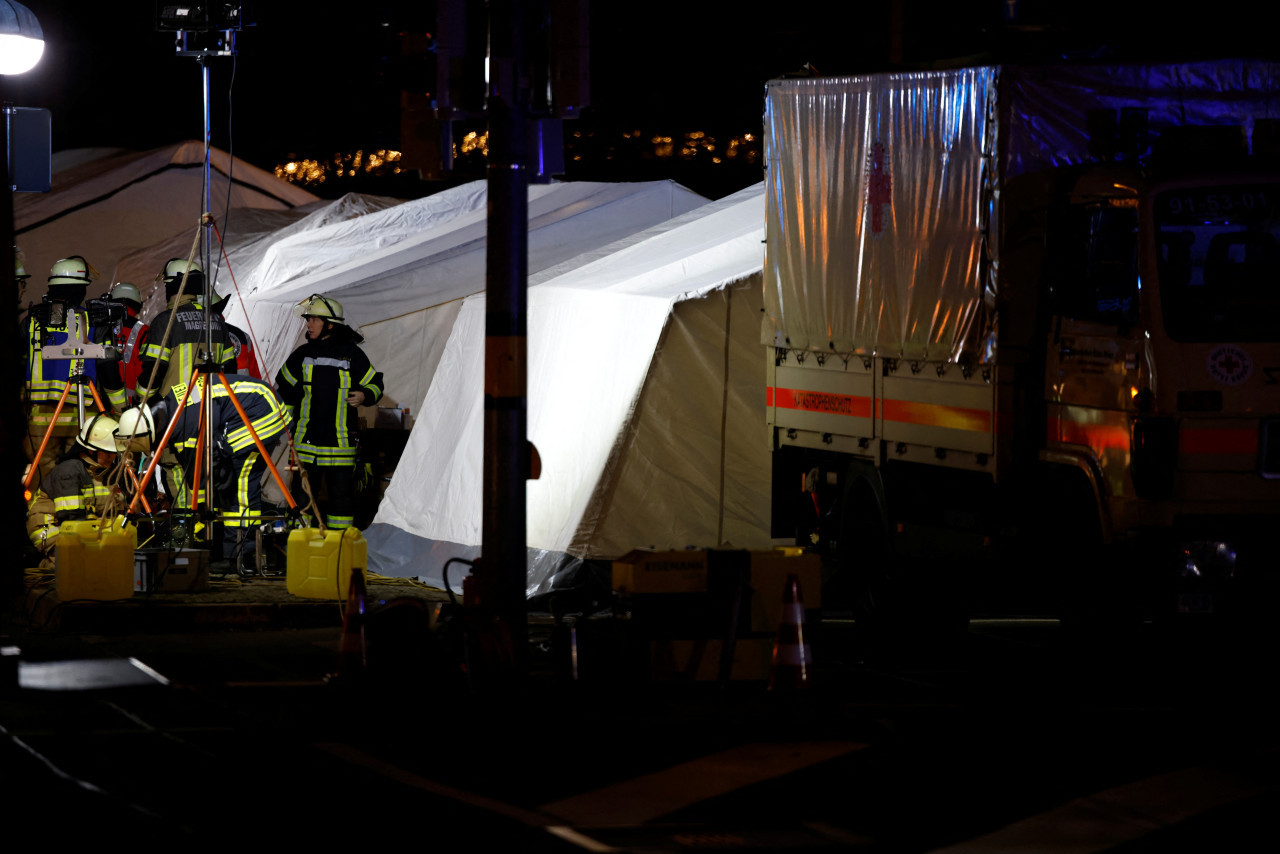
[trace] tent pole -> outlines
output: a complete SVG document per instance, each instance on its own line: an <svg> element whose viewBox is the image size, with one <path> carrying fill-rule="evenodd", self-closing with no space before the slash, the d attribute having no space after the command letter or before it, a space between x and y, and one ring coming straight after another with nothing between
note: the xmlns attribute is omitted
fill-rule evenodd
<svg viewBox="0 0 1280 854"><path fill-rule="evenodd" d="M526 130L528 107L527 76L524 72L523 27L520 18L527 6L519 0L490 0L490 57L487 102L489 137L486 275L485 427L484 446L482 559L475 578L477 602L493 612L510 632L511 657L492 674L501 682L505 675L517 680L527 672L528 654L526 587L526 481L531 470L527 433L527 211Z"/></svg>

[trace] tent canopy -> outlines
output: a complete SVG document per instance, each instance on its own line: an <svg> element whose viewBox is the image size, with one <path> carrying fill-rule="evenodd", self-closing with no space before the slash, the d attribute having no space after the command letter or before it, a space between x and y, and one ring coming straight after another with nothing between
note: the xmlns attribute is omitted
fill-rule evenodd
<svg viewBox="0 0 1280 854"><path fill-rule="evenodd" d="M204 208L204 146L191 140L143 152L109 149L73 150L54 154L51 192L14 195L15 241L24 253L29 280L25 299L36 302L44 295L48 270L59 258L82 254L103 276L90 288L89 297L102 295L114 281L130 281L141 287L149 284L160 268L130 269L126 279L116 269L122 257L171 238L182 243L181 257L187 257ZM319 201L313 194L217 149L210 149L210 174L216 211L234 227L236 208L284 212ZM219 222L224 231L229 223Z"/></svg>
<svg viewBox="0 0 1280 854"><path fill-rule="evenodd" d="M419 407L435 373L435 366L462 299L485 289L487 193L484 182L474 182L425 198L352 218L313 224L276 239L253 268L236 270L239 299L233 299L226 314L229 322L252 330L267 371L273 376L299 342L302 326L293 313L294 304L317 292L341 301L349 324L361 329L367 340L364 349L387 380L387 405ZM706 200L671 181L630 184L566 183L529 187L528 266L531 276L699 206Z"/></svg>
<svg viewBox="0 0 1280 854"><path fill-rule="evenodd" d="M737 546L768 547L769 463L764 410L764 358L759 344L763 226L763 184L628 237L536 281L529 291L529 436L542 458L542 478L527 485L530 596L551 589L584 559L613 558L635 547ZM371 568L386 575L423 577L440 584L444 563L451 557L475 558L481 541L483 442L484 294L464 299L398 469L368 533Z"/></svg>

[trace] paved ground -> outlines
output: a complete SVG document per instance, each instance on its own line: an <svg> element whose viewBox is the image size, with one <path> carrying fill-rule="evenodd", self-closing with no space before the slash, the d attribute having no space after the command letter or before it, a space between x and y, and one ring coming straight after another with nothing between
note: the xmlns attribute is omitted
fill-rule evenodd
<svg viewBox="0 0 1280 854"><path fill-rule="evenodd" d="M952 648L921 657L897 647L868 648L845 621L825 621L815 632L813 683L808 691L770 693L759 679L725 683L685 678L698 668L638 674L620 621L576 625L582 680L572 681L568 626L533 615L530 678L515 686L477 686L458 663L500 645L485 621L469 623L443 607L444 593L419 589L367 625L365 667L352 670L336 602L292 601L278 581L254 580L194 596L114 604L66 603L34 590L10 616L9 631L22 650L21 686L0 693L0 796L7 832L34 843L101 840L104 831L143 844L227 845L258 841L325 845L410 838L443 850L614 850L637 851L840 849L877 852L1031 850L1103 851L1240 850L1268 827L1277 797L1269 653L1229 639L1215 649L1198 636L1172 637L1152 631L1106 646L1066 649L1055 621L976 624ZM407 590L373 585L372 602L392 602Z"/></svg>

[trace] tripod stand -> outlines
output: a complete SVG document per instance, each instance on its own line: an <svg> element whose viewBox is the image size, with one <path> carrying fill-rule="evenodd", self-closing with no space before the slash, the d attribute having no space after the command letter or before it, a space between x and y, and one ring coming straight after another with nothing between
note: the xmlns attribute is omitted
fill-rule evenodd
<svg viewBox="0 0 1280 854"><path fill-rule="evenodd" d="M88 386L99 412L107 411L92 380L81 373L68 378L68 382L50 418L50 422L23 483L24 493L28 493L39 469L39 463L49 443L73 383L77 385L80 398L80 424L83 428L84 419L83 386ZM125 462L124 469L135 492L135 500L140 500L146 513L151 513L151 508L141 490L140 482L132 466Z"/></svg>
<svg viewBox="0 0 1280 854"><path fill-rule="evenodd" d="M176 406L157 445L150 449L152 458L142 479L143 489L150 482L165 450L176 446L183 449L183 455L195 463L191 466L191 493L188 511L195 518L212 518L221 518L222 524L242 529L263 518L255 506L258 500L255 470L260 478L262 472L252 454L249 440L285 495L291 516L298 516L297 507L274 464L261 431L271 440L285 432L287 424L283 409L267 385L252 381L266 389L267 411L258 413L256 419L248 414L233 384L219 366L206 361L193 370L187 385L171 389L170 395ZM225 487L220 490L214 479L217 473L212 463L215 442L213 432L215 419L221 423L223 444L232 454L229 462L237 467L235 500L239 514L227 514L227 508L215 508L215 500L225 497ZM242 531L239 537L231 537L229 527L223 542L231 545L236 556L248 544ZM225 397L234 409L235 417L214 403L217 397ZM193 421L188 411L193 393L198 395L198 410ZM200 487L207 470L206 490ZM136 503L129 508L130 515L136 511ZM214 374L221 387L214 386Z"/></svg>

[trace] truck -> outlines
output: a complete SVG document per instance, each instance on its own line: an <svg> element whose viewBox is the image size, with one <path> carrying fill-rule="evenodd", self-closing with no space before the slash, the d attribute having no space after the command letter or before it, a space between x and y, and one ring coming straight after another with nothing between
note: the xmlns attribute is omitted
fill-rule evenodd
<svg viewBox="0 0 1280 854"><path fill-rule="evenodd" d="M1280 562L1280 171L1280 63L1225 59L1180 63L1000 65L829 78L773 79L764 91L766 221L763 326L774 489L774 532L824 553L831 572L824 599L847 602L859 619L961 621L974 611L1052 612L1076 622L1118 622L1153 616L1243 613L1273 595Z"/></svg>

